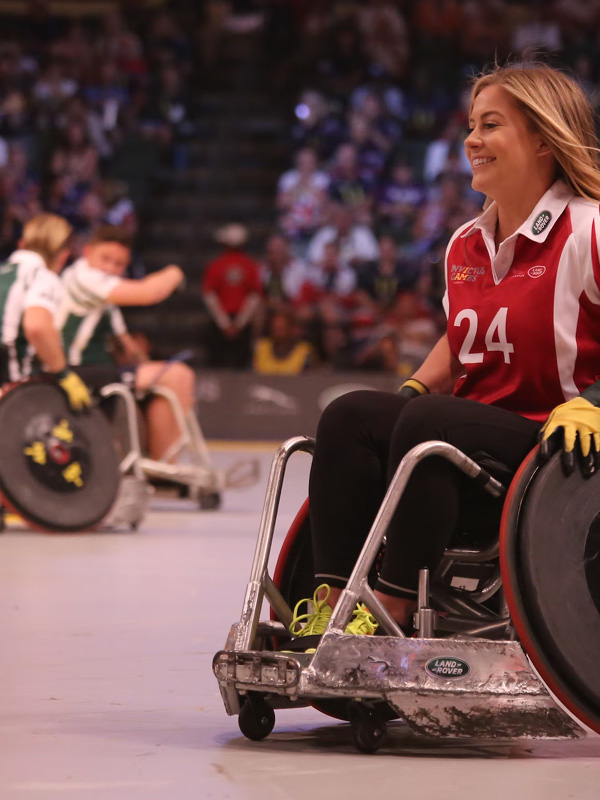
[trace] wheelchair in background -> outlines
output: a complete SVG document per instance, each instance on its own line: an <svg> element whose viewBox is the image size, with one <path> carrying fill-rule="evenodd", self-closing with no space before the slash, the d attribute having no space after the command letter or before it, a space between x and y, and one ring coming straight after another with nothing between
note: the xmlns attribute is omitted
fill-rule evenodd
<svg viewBox="0 0 600 800"><path fill-rule="evenodd" d="M349 721L357 749L373 753L384 742L388 721L398 718L417 734L482 738L574 738L586 735L586 727L600 733L600 683L597 678L600 661L600 472L587 479L577 471L565 478L558 453L541 467L534 449L513 477L505 497L499 536L473 544L471 538L453 542L433 576L421 569L414 636L408 639L371 590L387 527L415 465L432 456L447 458L484 491L502 497L506 487L490 473L503 474L502 465L484 467L447 443L432 441L417 446L404 457L388 490L350 578L313 654L285 652L294 603L311 595L315 586L307 500L290 528L271 578L268 565L286 463L293 452L314 450L314 440L298 436L282 445L274 457L250 576L239 621L232 626L224 649L216 654L212 663L228 715L238 714L240 731L254 741L266 737L275 725L275 709L311 705L329 715ZM376 636L351 636L343 633L357 602L364 602L380 625ZM270 619L259 619L264 597L271 606Z"/></svg>
<svg viewBox="0 0 600 800"><path fill-rule="evenodd" d="M252 459L238 461L226 470L219 470L213 466L208 447L197 418L193 410L185 413L175 393L167 387L158 385L139 392L121 383L111 383L100 389L101 405L109 403L113 406L109 413L117 432L123 454L121 468L124 473L151 480L155 479L179 488L180 495L194 499L202 510L216 510L221 506L223 490L249 487L256 483L259 477L258 462ZM159 459L150 458L146 453L147 447L144 419L140 406L156 397L163 398L169 405L180 435L166 453Z"/></svg>
<svg viewBox="0 0 600 800"><path fill-rule="evenodd" d="M225 489L249 486L258 480L257 460L239 461L226 470L215 470L197 418L193 412L185 413L175 393L166 387L156 385L139 394L124 383L106 383L106 376L115 376L115 370L96 370L94 375L81 371L81 378L93 386L98 405L85 413L73 413L64 393L52 379L43 375L14 383L8 381L8 352L0 346L0 529L4 528L4 511L14 511L32 527L48 531L72 532L98 528L138 528L145 516L152 490L149 479L165 480L197 501L201 509L217 509L221 503L221 494ZM140 406L154 397L160 397L168 402L179 429L179 438L159 461L145 455L145 425Z"/></svg>

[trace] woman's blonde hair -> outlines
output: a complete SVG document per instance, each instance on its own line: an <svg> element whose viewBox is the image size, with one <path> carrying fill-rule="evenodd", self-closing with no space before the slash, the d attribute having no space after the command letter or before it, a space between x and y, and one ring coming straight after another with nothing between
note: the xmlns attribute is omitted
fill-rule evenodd
<svg viewBox="0 0 600 800"><path fill-rule="evenodd" d="M69 244L69 240L73 232L71 225L62 217L48 213L43 213L29 220L24 226L20 243L20 247L37 253L43 257L47 265L51 266L55 259Z"/></svg>
<svg viewBox="0 0 600 800"><path fill-rule="evenodd" d="M544 64L532 64L526 63L495 67L492 71L475 79L471 94L471 105L482 90L489 86L500 86L507 92L533 128L550 148L557 162L557 178L562 178L577 195L596 201L600 201L600 167L598 161L598 144L591 107L579 85L565 74Z"/></svg>

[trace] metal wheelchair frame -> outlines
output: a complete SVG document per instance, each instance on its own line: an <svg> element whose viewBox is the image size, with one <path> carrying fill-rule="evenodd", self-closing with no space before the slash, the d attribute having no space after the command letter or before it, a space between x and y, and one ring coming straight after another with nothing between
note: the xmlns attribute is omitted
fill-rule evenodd
<svg viewBox="0 0 600 800"><path fill-rule="evenodd" d="M187 487L191 496L198 500L201 508L217 508L220 502L220 492L230 488L242 488L253 485L258 478L258 463L254 460L244 460L236 463L226 470L218 470L213 467L206 442L194 412L184 413L176 394L168 387L156 386L139 394L132 392L125 384L114 383L104 387L100 393L102 397L119 396L125 405L129 444L129 450L123 461L122 471L126 472L134 467L138 474L167 481ZM161 397L168 402L179 429L179 437L159 461L143 455L138 426L137 409L137 400L144 399L147 395ZM183 453L187 458L189 463L169 463Z"/></svg>
<svg viewBox="0 0 600 800"><path fill-rule="evenodd" d="M513 640L506 604L501 602L501 614L492 613L480 604L502 588L499 572L486 581L474 598L464 592L430 589L427 569L420 572L417 608L414 620L418 638L407 638L368 585L368 574L381 548L387 527L414 468L424 459L433 455L446 458L493 496L500 496L505 488L483 468L453 446L439 441L424 442L411 450L398 467L347 584L313 655L279 652L265 648L272 637L285 637L293 613L267 571L286 463L296 451L314 452L314 439L296 436L279 447L272 463L255 552L239 622L232 626L225 648L213 658L213 670L219 684L227 714L238 714L241 731L251 739L262 739L274 728L274 708L305 705L326 700L347 700L356 747L371 753L383 742L386 722L378 709L382 704L420 734L490 738L571 738L584 735L583 729L556 703L531 666L520 644ZM365 602L386 636L351 636L343 633L357 602ZM479 562L498 556L498 544L481 550L447 550L438 575L455 560ZM258 621L264 597L269 602L280 621ZM452 632L452 638L438 638L435 633Z"/></svg>

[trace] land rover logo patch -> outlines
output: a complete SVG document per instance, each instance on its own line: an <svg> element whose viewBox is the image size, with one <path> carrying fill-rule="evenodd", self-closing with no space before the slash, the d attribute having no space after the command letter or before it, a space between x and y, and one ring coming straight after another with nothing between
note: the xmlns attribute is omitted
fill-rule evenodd
<svg viewBox="0 0 600 800"><path fill-rule="evenodd" d="M528 275L533 278L537 278L542 276L546 271L546 267L541 265L540 265L529 268Z"/></svg>
<svg viewBox="0 0 600 800"><path fill-rule="evenodd" d="M548 225L552 219L552 214L548 211L542 211L536 218L533 223L532 228L532 232L535 236L541 234Z"/></svg>
<svg viewBox="0 0 600 800"><path fill-rule="evenodd" d="M426 670L431 676L447 679L453 679L465 677L470 671L470 667L467 662L457 658L446 656L441 656L429 660L426 665Z"/></svg>

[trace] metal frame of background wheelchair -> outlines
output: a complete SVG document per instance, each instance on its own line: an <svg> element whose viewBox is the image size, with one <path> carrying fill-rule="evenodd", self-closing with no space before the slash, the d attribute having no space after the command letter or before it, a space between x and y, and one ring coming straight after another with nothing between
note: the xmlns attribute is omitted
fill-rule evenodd
<svg viewBox="0 0 600 800"><path fill-rule="evenodd" d="M171 389L161 386L153 386L149 391L151 395L164 398L169 404L179 429L179 438L171 446L160 460L150 458L143 455L138 426L135 394L126 386L117 382L104 387L101 391L102 397L117 396L121 397L125 404L129 443L129 450L122 462L121 469L124 474L134 468L148 477L165 480L188 487L192 493L198 493L199 497L216 496L226 488L250 485L248 481L254 482L257 468L251 465L247 476L239 474L246 468L246 463L252 464L255 462L243 462L234 465L228 470L218 470L213 467L206 441L193 411L185 414L176 395ZM192 460L191 464L169 463L184 451L189 453Z"/></svg>
<svg viewBox="0 0 600 800"><path fill-rule="evenodd" d="M263 738L274 726L273 708L308 705L313 701L345 698L361 712L351 720L364 744L364 724L382 732L381 719L365 710L381 700L393 707L414 732L432 735L571 738L585 735L583 728L558 706L531 666L520 644L514 638L505 601L498 616L480 604L502 589L499 567L478 591L470 593L434 588L435 603L447 613L442 617L430 606L428 570L421 570L415 624L420 637L407 638L368 585L368 574L381 548L389 523L414 467L431 455L445 457L494 496L501 496L505 487L465 454L447 443L434 441L415 446L402 461L390 485L351 576L334 609L328 625L313 656L262 649L267 638L285 635L293 613L269 574L268 565L286 464L295 451L314 452L314 439L296 437L285 442L274 454L254 557L239 623L232 626L225 648L214 656L213 665L228 715L240 714L240 728L251 738ZM343 633L357 602L365 602L387 636L348 636ZM480 550L448 550L436 575L442 575L453 562L486 562L498 556L499 544ZM470 672L458 681L431 676L425 667L436 658L456 658L468 663ZM280 621L258 621L264 596ZM248 734L242 719L253 705L257 735ZM435 638L435 630L455 633L459 638ZM367 735L368 746L359 749L374 750L379 745ZM473 638L495 636L505 635L505 639Z"/></svg>

